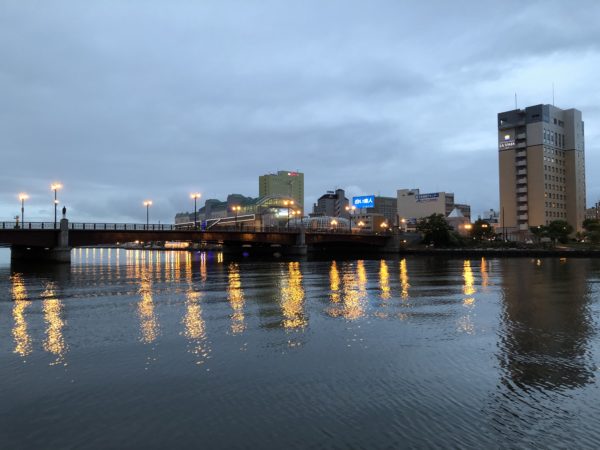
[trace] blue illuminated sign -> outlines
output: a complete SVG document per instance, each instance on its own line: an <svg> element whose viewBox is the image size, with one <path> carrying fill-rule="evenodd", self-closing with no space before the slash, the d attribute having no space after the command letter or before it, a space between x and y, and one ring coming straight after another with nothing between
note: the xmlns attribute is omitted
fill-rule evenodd
<svg viewBox="0 0 600 450"><path fill-rule="evenodd" d="M353 206L357 208L373 208L374 206L374 195L369 195L371 196L363 196L353 197L352 202Z"/></svg>

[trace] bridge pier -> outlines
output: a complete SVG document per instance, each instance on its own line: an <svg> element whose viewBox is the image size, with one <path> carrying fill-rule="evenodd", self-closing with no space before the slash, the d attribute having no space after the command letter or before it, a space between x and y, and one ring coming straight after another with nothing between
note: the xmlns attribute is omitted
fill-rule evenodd
<svg viewBox="0 0 600 450"><path fill-rule="evenodd" d="M296 238L296 244L291 246L286 246L284 249L284 254L290 256L304 256L308 254L308 249L306 243L305 235L305 231L304 227L301 227L299 232Z"/></svg>
<svg viewBox="0 0 600 450"><path fill-rule="evenodd" d="M56 247L42 247L18 245L11 246L11 260L38 261L42 262L67 263L71 263L71 248L69 242L68 220L64 217L60 222L60 228L57 237Z"/></svg>

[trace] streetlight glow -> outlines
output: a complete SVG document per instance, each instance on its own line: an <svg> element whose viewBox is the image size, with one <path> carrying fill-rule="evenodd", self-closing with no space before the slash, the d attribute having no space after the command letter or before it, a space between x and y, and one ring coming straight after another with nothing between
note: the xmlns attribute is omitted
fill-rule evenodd
<svg viewBox="0 0 600 450"><path fill-rule="evenodd" d="M58 203L57 196L57 191L63 188L63 184L56 182L51 184L51 191L54 191L54 228L56 228L57 220L57 206L59 202Z"/></svg>
<svg viewBox="0 0 600 450"><path fill-rule="evenodd" d="M199 193L192 193L191 195L190 193L190 198L194 200L194 228L197 229L197 198L198 200L201 196L201 194Z"/></svg>
<svg viewBox="0 0 600 450"><path fill-rule="evenodd" d="M29 197L29 195L25 193L20 193L18 197L21 202L21 222L23 229L24 227L24 203Z"/></svg>
<svg viewBox="0 0 600 450"><path fill-rule="evenodd" d="M150 200L147 200L143 202L143 205L146 206L147 214L147 219L146 228L150 227L149 226L149 207L154 203Z"/></svg>

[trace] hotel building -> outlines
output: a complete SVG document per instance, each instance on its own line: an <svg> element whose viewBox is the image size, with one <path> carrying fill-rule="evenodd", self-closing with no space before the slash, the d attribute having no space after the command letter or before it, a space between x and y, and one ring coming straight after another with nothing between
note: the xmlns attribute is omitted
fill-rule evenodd
<svg viewBox="0 0 600 450"><path fill-rule="evenodd" d="M586 202L585 185L585 168L584 125L580 111L573 109L564 110L547 104L498 113L498 134L500 201L500 227L507 232L527 233L531 227L545 225L556 220L565 220L577 231L581 231L585 213Z"/></svg>
<svg viewBox="0 0 600 450"><path fill-rule="evenodd" d="M300 210L303 210L304 200L304 174L300 172L290 171L279 171L275 174L266 174L259 177L259 197L274 196L279 195L294 199L295 203Z"/></svg>

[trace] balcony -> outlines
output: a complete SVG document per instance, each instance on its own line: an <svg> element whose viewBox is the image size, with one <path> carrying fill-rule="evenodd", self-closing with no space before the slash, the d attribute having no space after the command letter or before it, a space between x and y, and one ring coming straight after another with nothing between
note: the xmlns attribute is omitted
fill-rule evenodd
<svg viewBox="0 0 600 450"><path fill-rule="evenodd" d="M516 192L519 194L525 194L529 191L527 191L527 187L525 186L517 188Z"/></svg>
<svg viewBox="0 0 600 450"><path fill-rule="evenodd" d="M516 139L520 140L521 139L526 139L526 133L520 133L516 135Z"/></svg>
<svg viewBox="0 0 600 450"><path fill-rule="evenodd" d="M526 202L528 201L528 197L525 195L523 196L519 196L517 199L518 202Z"/></svg>
<svg viewBox="0 0 600 450"><path fill-rule="evenodd" d="M526 213L524 214L522 214L518 216L518 220L520 221L524 221L528 220L528 214Z"/></svg>
<svg viewBox="0 0 600 450"><path fill-rule="evenodd" d="M528 206L526 205L521 205L519 206L518 206L517 210L520 212L525 212L525 214L528 210Z"/></svg>
<svg viewBox="0 0 600 450"><path fill-rule="evenodd" d="M526 167L527 165L527 159L525 158L518 158L516 161L516 166L519 167Z"/></svg>
<svg viewBox="0 0 600 450"><path fill-rule="evenodd" d="M527 170L525 169L521 169L517 171L517 175L520 176L526 176L527 174Z"/></svg>
<svg viewBox="0 0 600 450"><path fill-rule="evenodd" d="M528 224L519 224L518 229L519 227L519 230L523 231L527 231L529 227L528 228Z"/></svg>
<svg viewBox="0 0 600 450"><path fill-rule="evenodd" d="M527 154L525 150L520 150L516 152L516 156L517 158L522 157L526 157Z"/></svg>
<svg viewBox="0 0 600 450"><path fill-rule="evenodd" d="M519 150L519 148L526 148L526 142L518 142L517 144L516 142L516 146Z"/></svg>
<svg viewBox="0 0 600 450"><path fill-rule="evenodd" d="M521 176L517 177L517 184L527 184L527 177L525 176Z"/></svg>

